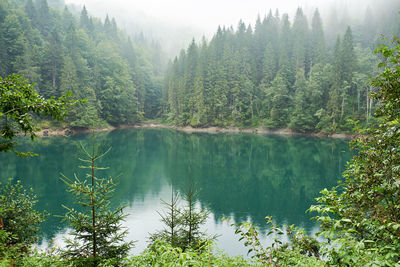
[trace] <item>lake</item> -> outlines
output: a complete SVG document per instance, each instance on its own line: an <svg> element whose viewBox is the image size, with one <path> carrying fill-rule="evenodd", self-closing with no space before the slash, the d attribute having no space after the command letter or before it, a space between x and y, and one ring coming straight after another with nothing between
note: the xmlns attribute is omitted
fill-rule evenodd
<svg viewBox="0 0 400 267"><path fill-rule="evenodd" d="M112 149L102 160L99 165L110 169L97 173L98 177L121 176L112 205L124 204L128 207L124 211L129 214L124 225L129 227L128 240L137 240L133 253L137 254L146 247L148 235L163 227L157 211L163 212L162 199L169 201L172 190L182 193L189 180L194 181L199 191L199 207L206 208L212 213L204 228L210 234L218 234L217 246L230 255L246 254L247 250L238 240L239 236L234 234L234 229L221 219L225 217L237 222L250 221L261 229L264 244L271 242L265 235L266 223L265 216L273 216L274 221L279 224L294 224L304 228L309 234L318 231L318 225L310 219L314 214L305 213L322 189L334 186L340 178L347 162L353 154L349 149L348 140L312 137L299 135L291 136L245 134L228 134L186 133L168 129L125 129L98 133L98 140L104 140ZM92 136L83 134L66 137L50 137L38 139L34 143L21 138L19 149L23 151L33 151L40 156L32 158L19 158L10 153L0 153L0 179L3 183L10 176L21 180L25 186L31 186L38 196L37 209L46 210L51 214L42 226L42 239L40 245L45 246L53 239L57 246L62 246L62 239L68 228L57 215L63 215L66 211L61 204L73 207L73 199L66 191L66 187L60 179L61 173L71 178L75 172L83 178L83 170L78 168L82 163L77 158L81 155L75 144L81 142L88 145Z"/></svg>

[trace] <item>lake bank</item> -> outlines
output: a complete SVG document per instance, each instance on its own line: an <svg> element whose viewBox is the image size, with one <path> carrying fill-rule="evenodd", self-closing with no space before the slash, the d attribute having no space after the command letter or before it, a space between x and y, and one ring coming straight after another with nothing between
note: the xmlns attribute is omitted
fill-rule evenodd
<svg viewBox="0 0 400 267"><path fill-rule="evenodd" d="M208 133L212 134L223 133L240 133L263 134L290 135L303 135L321 137L326 137L344 139L350 139L361 136L355 134L339 133L327 134L319 132L315 133L302 133L294 131L288 128L278 129L267 129L262 127L254 128L250 128L228 127L227 128L212 126L213 127L196 128L189 126L177 126L165 124L147 122L134 125L122 125L117 127L111 126L100 128L95 129L95 132L99 132L110 131L118 129L133 128L162 128L171 129L188 133ZM75 134L90 133L94 130L87 128L82 128L78 129L70 128L65 128L61 129L41 129L41 131L36 132L37 136L42 137L52 136L56 135L67 136Z"/></svg>

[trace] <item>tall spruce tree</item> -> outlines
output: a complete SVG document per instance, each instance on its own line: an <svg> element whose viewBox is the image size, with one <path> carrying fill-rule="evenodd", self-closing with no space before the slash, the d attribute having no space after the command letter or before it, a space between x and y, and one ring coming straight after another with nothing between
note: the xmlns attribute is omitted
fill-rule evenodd
<svg viewBox="0 0 400 267"><path fill-rule="evenodd" d="M293 26L293 58L295 65L296 70L299 69L303 69L306 76L307 76L310 69L310 59L309 34L308 21L301 8L298 8L294 19Z"/></svg>
<svg viewBox="0 0 400 267"><path fill-rule="evenodd" d="M311 67L315 65L320 63L322 64L326 63L327 58L324 32L321 18L318 9L316 9L313 16L312 20L311 29L310 43L311 55L311 61L310 63Z"/></svg>

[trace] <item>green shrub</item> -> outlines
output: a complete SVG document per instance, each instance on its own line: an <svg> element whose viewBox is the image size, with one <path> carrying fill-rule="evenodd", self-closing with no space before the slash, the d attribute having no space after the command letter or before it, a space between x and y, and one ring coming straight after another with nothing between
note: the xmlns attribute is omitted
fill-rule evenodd
<svg viewBox="0 0 400 267"><path fill-rule="evenodd" d="M157 240L154 244L138 256L133 256L128 262L128 266L136 266L140 267L145 266L218 266L252 266L253 264L247 261L241 256L229 257L224 254L214 253L214 248L212 243L206 243L198 250L188 249L184 251L178 247L174 247L165 241Z"/></svg>

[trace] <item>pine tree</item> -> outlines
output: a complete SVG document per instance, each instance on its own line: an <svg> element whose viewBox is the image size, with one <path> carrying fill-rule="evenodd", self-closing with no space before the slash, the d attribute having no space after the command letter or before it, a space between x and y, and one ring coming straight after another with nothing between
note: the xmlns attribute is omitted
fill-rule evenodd
<svg viewBox="0 0 400 267"><path fill-rule="evenodd" d="M117 40L118 38L118 29L117 24L115 18L112 18L111 21L111 36L115 39L113 40Z"/></svg>
<svg viewBox="0 0 400 267"><path fill-rule="evenodd" d="M348 88L347 93L349 96L349 105L347 110L345 113L355 119L355 117L351 115L356 114L357 110L357 85L355 82L355 76L358 71L358 62L357 57L355 51L353 38L351 29L352 28L348 27L345 34L343 38L343 45L342 49L344 73L344 79L347 83Z"/></svg>
<svg viewBox="0 0 400 267"><path fill-rule="evenodd" d="M348 27L345 34L343 38L341 52L341 66L343 74L343 80L350 84L352 81L353 75L357 68L357 61L354 48L354 43L352 33L352 31L350 27Z"/></svg>
<svg viewBox="0 0 400 267"><path fill-rule="evenodd" d="M285 80L286 86L290 86L294 83L295 79L294 65L293 60L293 40L291 27L288 15L284 14L281 21L280 37L279 60L279 72Z"/></svg>
<svg viewBox="0 0 400 267"><path fill-rule="evenodd" d="M45 95L48 96L60 95L60 90L61 71L63 64L63 49L61 39L57 31L53 30L49 36L49 40L45 48L45 52L41 64L41 75L43 82L45 88L49 88Z"/></svg>
<svg viewBox="0 0 400 267"><path fill-rule="evenodd" d="M188 187L185 191L184 196L186 202L186 206L182 212L182 222L183 226L182 231L183 242L184 248L200 248L205 241L207 237L205 233L199 229L206 221L210 213L205 210L197 210L196 205L198 196L198 192L196 189L194 184L189 181Z"/></svg>
<svg viewBox="0 0 400 267"><path fill-rule="evenodd" d="M41 77L39 63L41 52L40 54L40 49L33 40L35 37L35 33L31 27L27 27L25 30L24 35L19 38L19 42L21 43L23 48L18 56L16 56L13 66L14 71L18 73L23 75L29 82L34 83L35 89L40 84L42 79ZM47 98L51 96L43 94Z"/></svg>
<svg viewBox="0 0 400 267"><path fill-rule="evenodd" d="M80 27L89 32L93 30L93 26L91 21L88 15L88 13L84 4L82 11L81 10L80 21Z"/></svg>
<svg viewBox="0 0 400 267"><path fill-rule="evenodd" d="M262 65L263 57L267 43L268 39L267 32L266 28L268 23L266 17L264 18L262 22L261 21L260 17L258 16L255 26L254 34L254 38L253 51L254 51L253 56L255 60L257 73L256 82L256 84L259 84L262 78L262 73L263 67Z"/></svg>
<svg viewBox="0 0 400 267"><path fill-rule="evenodd" d="M68 29L71 25L75 25L75 18L69 10L67 6L65 6L65 7L62 14L62 23L64 31L67 31Z"/></svg>
<svg viewBox="0 0 400 267"><path fill-rule="evenodd" d="M32 0L28 0L26 3L25 8L25 12L28 18L31 20L32 26L37 26L38 20L38 15L35 7Z"/></svg>
<svg viewBox="0 0 400 267"><path fill-rule="evenodd" d="M338 36L337 39L334 50L333 74L333 86L329 94L329 99L327 103L327 108L329 116L332 122L332 128L330 128L330 131L337 131L337 126L340 120L340 109L341 103L344 104L343 100L345 96L342 91L344 84L344 76L342 66L342 42L340 36Z"/></svg>
<svg viewBox="0 0 400 267"><path fill-rule="evenodd" d="M50 32L51 19L50 14L49 6L48 5L47 0L38 0L37 2L38 8L37 6L38 25L39 29L44 36L47 36Z"/></svg>
<svg viewBox="0 0 400 267"><path fill-rule="evenodd" d="M23 54L24 50L23 30L19 20L18 16L14 14L10 14L5 17L3 23L0 23L0 44L5 46L0 47L1 53L1 58L2 66L1 68L4 76L9 75L15 72L14 66L18 57Z"/></svg>
<svg viewBox="0 0 400 267"><path fill-rule="evenodd" d="M314 129L315 122L313 117L314 113L312 113L311 106L311 93L304 75L304 71L300 68L296 76L296 81L294 86L295 90L295 93L293 101L294 105L294 109L291 113L290 128L302 132L312 132Z"/></svg>
<svg viewBox="0 0 400 267"><path fill-rule="evenodd" d="M66 239L66 246L61 255L68 258L77 266L99 266L104 260L111 261L113 265L120 265L123 259L132 247L133 243L124 241L127 231L120 225L127 215L123 214L123 207L121 206L115 210L110 210L110 199L112 198L116 185L113 178L106 179L97 177L96 172L105 168L96 167L96 162L107 154L111 148L105 150L104 145L96 145L95 136L93 132L92 145L90 153L81 142L80 147L85 158L80 160L88 165L80 167L89 170L85 178L80 178L74 173L74 178L70 179L63 175L62 180L67 186L67 191L73 195L76 199L76 203L80 206L78 210L66 207L67 211L64 217L65 221L69 222L72 229L70 237Z"/></svg>
<svg viewBox="0 0 400 267"><path fill-rule="evenodd" d="M293 24L293 58L295 65L296 70L299 69L303 69L306 77L308 77L308 73L310 69L310 57L309 36L308 21L301 8L298 8L296 14Z"/></svg>
<svg viewBox="0 0 400 267"><path fill-rule="evenodd" d="M282 75L278 74L272 82L270 87L265 89L265 98L264 102L265 112L268 116L267 127L276 128L283 128L287 126L289 116L289 112L291 105L291 101L289 93L289 89L287 83Z"/></svg>
<svg viewBox="0 0 400 267"><path fill-rule="evenodd" d="M261 82L268 86L274 78L276 74L276 66L275 55L273 47L271 43L269 42L265 51L263 62L263 73L262 77L263 77Z"/></svg>
<svg viewBox="0 0 400 267"><path fill-rule="evenodd" d="M112 33L112 27L111 22L107 13L104 23L104 32L105 32L107 37L110 38L111 38L113 34Z"/></svg>
<svg viewBox="0 0 400 267"><path fill-rule="evenodd" d="M179 204L179 195L172 190L171 195L171 201L169 202L162 200L162 204L163 204L166 210L164 213L158 212L164 225L164 229L161 230L151 235L149 239L151 243L150 246L156 242L156 240L164 240L170 244L174 247L183 247L182 232L183 220L181 207L180 209Z"/></svg>
<svg viewBox="0 0 400 267"><path fill-rule="evenodd" d="M311 49L311 67L317 64L322 63L322 64L326 63L327 58L326 57L326 51L325 38L323 29L322 22L318 9L316 9L313 16L312 20L311 37L310 35L311 41L310 39Z"/></svg>

